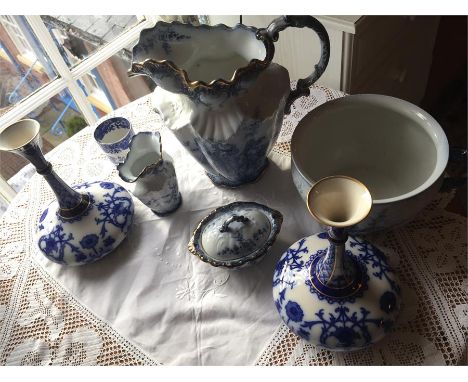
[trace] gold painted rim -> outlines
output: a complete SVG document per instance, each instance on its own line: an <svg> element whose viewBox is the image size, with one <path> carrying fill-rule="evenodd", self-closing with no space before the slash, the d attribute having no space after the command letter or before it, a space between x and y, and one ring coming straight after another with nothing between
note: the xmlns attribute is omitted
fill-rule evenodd
<svg viewBox="0 0 468 382"><path fill-rule="evenodd" d="M148 165L144 167L140 173L136 176L134 180L130 180L126 176L124 180L120 174L120 172L119 168L121 168L125 163L128 157L128 153L126 159L122 163L117 166L117 171L119 172L119 176L126 182L129 183L133 183L135 182L147 172L152 169L158 167L163 162L163 158L162 141L161 135L158 131L157 133L159 133L159 142L160 158L154 163ZM131 151L132 145L134 138L139 134L141 133L136 133L131 139L129 145L129 151ZM151 134L155 134L152 131Z"/></svg>
<svg viewBox="0 0 468 382"><path fill-rule="evenodd" d="M184 85L188 88L192 90L199 88L211 89L212 88L219 85L226 86L230 86L238 82L241 74L265 68L269 63L268 61L255 59L250 60L249 64L245 66L236 69L231 77L231 79L227 80L221 78L213 80L208 83L204 81L200 80L191 81L186 70L178 67L176 64L169 60L157 60L150 58L140 62L132 63L131 70L129 71L129 75L147 74L146 72L150 70L150 66L164 65L170 68L176 73L178 73Z"/></svg>
<svg viewBox="0 0 468 382"><path fill-rule="evenodd" d="M352 177L344 175L331 175L333 176L328 176L321 179L316 182L310 189L307 194L307 200L306 204L309 212L318 222L326 226L336 227L339 228L343 228L351 226L357 224L365 219L369 215L372 208L373 201L372 196L369 190L366 185L362 182ZM359 221L350 225L345 226L340 224L338 225L334 225L328 224L333 221L326 222L314 214L310 207L310 195L313 189L320 183L327 180L331 179L335 179L337 178L347 179L354 182L364 188L369 194L371 201L370 205L367 212L363 218Z"/></svg>
<svg viewBox="0 0 468 382"><path fill-rule="evenodd" d="M257 32L261 29L239 24L233 27L229 27L221 23L216 25L206 25L204 24L197 26L205 29L224 28L225 31L234 30L238 28L243 28L254 33L256 38L264 44L265 50L265 57L261 60L255 58L251 59L247 65L236 69L230 79L226 80L221 78L207 82L199 80L191 81L186 70L178 67L175 63L170 60L157 60L150 58L137 62L133 62L133 49L132 52L132 61L131 68L128 72L129 77L141 74L146 74L146 70L150 66L163 65L170 68L175 72L179 74L182 79L183 83L188 89L193 90L197 88L201 88L210 89L216 86L230 86L236 83L244 72L250 72L267 66L271 63L273 56L275 47L273 41L269 39L267 35ZM152 27L143 29L140 33L136 47L140 42L141 36L144 31L154 29L158 24L173 25L185 25L187 24L176 21L169 22L159 21Z"/></svg>
<svg viewBox="0 0 468 382"><path fill-rule="evenodd" d="M249 202L237 201L228 204L220 206L211 211L208 215L201 219L194 230L187 246L189 251L192 255L196 256L202 261L216 267L232 269L240 268L245 265L249 265L253 264L267 254L275 242L277 237L280 233L282 224L284 219L282 214L279 211L255 202ZM237 264L227 264L224 262L213 259L211 257L202 255L196 250L194 242L197 231L200 231L203 224L210 219L221 209L235 203L252 203L260 205L267 209L273 220L278 222L278 228L275 232L271 223L269 221L272 234L268 239L264 245L266 245L262 251L258 251L257 255L245 261L245 257L238 260L230 260L233 262L237 262Z"/></svg>

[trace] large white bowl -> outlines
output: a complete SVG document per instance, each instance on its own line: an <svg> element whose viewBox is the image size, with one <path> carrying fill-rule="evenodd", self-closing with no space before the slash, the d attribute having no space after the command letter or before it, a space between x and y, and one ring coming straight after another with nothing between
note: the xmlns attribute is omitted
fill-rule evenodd
<svg viewBox="0 0 468 382"><path fill-rule="evenodd" d="M419 211L431 201L440 188L449 153L448 141L444 132L435 119L422 109L408 102L389 96L369 94L348 96L328 102L313 110L300 121L294 132L291 143L293 180L302 198L306 201L308 192L313 184L324 177L334 175L345 175L353 177L364 183L370 190L373 200L372 210L367 218L354 227L354 231L367 232L390 228L413 219Z"/></svg>

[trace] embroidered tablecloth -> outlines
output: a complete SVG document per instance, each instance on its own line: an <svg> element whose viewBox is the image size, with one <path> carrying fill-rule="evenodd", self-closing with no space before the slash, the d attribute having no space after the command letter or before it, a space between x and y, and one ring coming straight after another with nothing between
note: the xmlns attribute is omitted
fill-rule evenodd
<svg viewBox="0 0 468 382"><path fill-rule="evenodd" d="M286 329L276 312L271 295L271 283L274 265L283 251L299 238L317 232L319 227L310 216L294 187L290 174L290 138L299 120L317 105L344 95L339 92L314 85L309 97L299 99L284 121L281 134L270 156L271 164L258 182L235 190L218 189L212 185L199 166L164 127L152 107L151 96L144 97L112 113L130 119L136 131L161 130L164 149L173 157L184 202L179 210L165 218L158 218L137 200L134 226L125 242L115 252L98 262L77 268L67 268L48 261L36 249L33 238L40 212L53 195L42 178L34 174L0 220L0 364L49 365L125 365L138 364L209 365L375 365L462 364L466 356L468 317L468 285L466 271L466 218L445 210L453 194L442 194L406 227L367 237L390 254L390 260L400 273L404 306L396 327L382 342L362 351L350 353L334 353L308 345ZM187 251L186 245L196 224L214 208L237 200L257 201L281 211L285 218L281 232L270 254L258 265L238 271L218 269L201 262ZM46 155L58 173L69 183L101 179L115 181L132 190L131 186L121 181L114 168L93 140L91 125ZM16 178L28 172L28 165Z"/></svg>

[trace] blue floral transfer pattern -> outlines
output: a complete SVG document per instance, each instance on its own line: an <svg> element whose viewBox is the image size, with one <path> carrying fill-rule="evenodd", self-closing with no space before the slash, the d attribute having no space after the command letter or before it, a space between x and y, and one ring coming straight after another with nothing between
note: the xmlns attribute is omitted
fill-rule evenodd
<svg viewBox="0 0 468 382"><path fill-rule="evenodd" d="M234 202L216 209L203 219L195 230L188 246L190 252L205 262L217 267L234 268L239 268L253 264L262 259L268 252L280 231L283 219L282 214L278 211L254 202ZM203 244L202 236L215 237L217 242L217 246L207 250ZM249 225L251 220L256 222L252 229L245 233L243 231L243 224ZM221 236L222 235L229 239L221 243L217 241ZM234 222L243 222L240 227L229 226ZM265 220L259 217L263 216Z"/></svg>
<svg viewBox="0 0 468 382"><path fill-rule="evenodd" d="M312 268L315 263L326 255L329 245L326 232L301 239L292 245L282 256L276 266L273 279L273 293L275 306L285 324L297 335L309 342L322 347L335 350L355 350L369 345L379 340L391 329L399 311L400 290L397 281L382 252L370 244L358 238L350 237L346 245L347 256L358 264L363 274L360 290L350 296L339 298L324 294L322 289L316 288L311 282L317 269Z"/></svg>
<svg viewBox="0 0 468 382"><path fill-rule="evenodd" d="M39 219L38 234L38 245L43 254L49 259L55 262L66 265L80 265L96 261L114 250L125 237L130 227L133 218L134 206L130 194L120 185L110 182L98 182L84 183L74 186L75 189L87 192L92 197L88 209L80 215L71 219L63 219L50 207L45 210Z"/></svg>
<svg viewBox="0 0 468 382"><path fill-rule="evenodd" d="M196 111L192 121L182 128L168 126L169 128L200 164L204 167L207 175L215 185L235 187L252 182L260 176L268 165L267 156L273 147L281 129L286 101L290 93L289 76L285 69L276 64L270 64L271 57L266 53L266 49L274 52L274 43L266 38L257 38L257 29L240 24L233 28L229 28L223 25L211 26L194 26L182 24L158 22L155 27L141 32L139 42L133 48L131 73L148 75L160 88L172 93L179 94L182 105ZM203 66L205 62L210 60L198 53L194 46L205 47L209 52L213 45L222 41L236 41L233 35L242 36L242 49L235 44L225 48L234 50L240 57L246 56L247 50L258 54L248 53L244 65L241 61L225 79L217 79L202 85L201 77L187 78L193 73L191 69L196 65ZM215 130L223 130L225 125L236 124L232 128L232 134L214 134L204 130L206 116L216 126ZM262 81L276 84L262 93L257 90L268 88L258 83ZM210 41L217 34L224 37ZM206 34L205 29L212 30L214 34ZM271 98L268 103L262 101L266 97ZM246 50L245 44L253 46ZM227 63L232 61L223 56ZM168 108L167 115L171 113Z"/></svg>
<svg viewBox="0 0 468 382"><path fill-rule="evenodd" d="M182 197L179 189L177 177L172 159L165 153L165 158L160 164L144 175L143 175L141 180L146 184L140 188L137 179L137 185L135 189L134 194L158 216L166 216L177 210L182 205ZM151 187L151 181L153 181L156 187Z"/></svg>
<svg viewBox="0 0 468 382"><path fill-rule="evenodd" d="M120 117L114 117L104 121L95 128L94 135L95 139L101 148L107 155L110 160L116 165L119 163L124 161L129 151L129 145L131 140L134 135L134 132L130 123L126 118ZM115 142L109 143L105 143L105 137L117 130L122 130L122 138Z"/></svg>

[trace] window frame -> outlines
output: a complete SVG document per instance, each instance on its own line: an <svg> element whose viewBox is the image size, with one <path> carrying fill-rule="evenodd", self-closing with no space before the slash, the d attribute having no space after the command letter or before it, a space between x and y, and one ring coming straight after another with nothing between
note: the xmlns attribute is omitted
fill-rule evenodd
<svg viewBox="0 0 468 382"><path fill-rule="evenodd" d="M61 55L41 17L29 15L24 17L35 34L38 41L42 46L52 63L57 73L57 77L44 85L23 99L0 117L0 126L6 127L16 122L65 89L69 91L81 113L89 125L94 124L98 119L84 93L77 81L92 70L139 38L140 31L153 26L160 18L151 15L137 16L138 23L122 33L111 41L91 53L73 68L69 68ZM9 204L17 193L0 174L0 198Z"/></svg>
<svg viewBox="0 0 468 382"><path fill-rule="evenodd" d="M20 28L15 21L14 16L8 15L0 15L0 20L3 24L8 35L14 43L19 50L21 54L25 54L30 53L34 54L34 52L28 41L24 37Z"/></svg>

